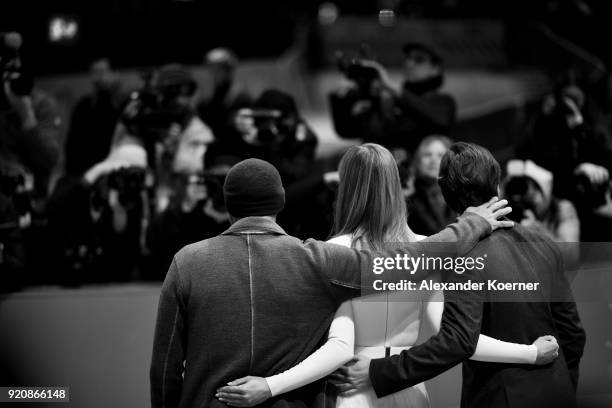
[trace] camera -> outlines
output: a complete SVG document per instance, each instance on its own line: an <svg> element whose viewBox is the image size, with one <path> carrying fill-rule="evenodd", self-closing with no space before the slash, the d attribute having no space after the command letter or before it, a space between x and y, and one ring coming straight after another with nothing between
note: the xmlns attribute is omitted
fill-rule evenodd
<svg viewBox="0 0 612 408"><path fill-rule="evenodd" d="M535 200L535 192L538 187L529 177L520 176L518 177L513 177L507 181L504 188L506 198L508 201L508 205L512 208L512 212L507 217L516 222L521 222L525 216L525 212L530 211L537 215L537 208Z"/></svg>
<svg viewBox="0 0 612 408"><path fill-rule="evenodd" d="M379 78L379 72L374 68L366 65L364 62L368 60L373 60L370 54L369 46L366 44L361 44L358 55L354 57L348 57L343 51L337 51L335 56L338 70L348 79L354 81L360 88L368 88L372 82Z"/></svg>
<svg viewBox="0 0 612 408"><path fill-rule="evenodd" d="M142 192L146 191L149 187L149 179L146 170L140 167L131 166L117 169L99 178L93 186L92 197L92 207L99 210L108 205L109 195L109 190L115 190L118 194L118 201L124 208L129 209L140 208L142 204Z"/></svg>
<svg viewBox="0 0 612 408"><path fill-rule="evenodd" d="M195 92L197 85L195 81L191 80L173 82L159 79L165 71L163 67L160 71L151 71L142 73L143 87L139 90L133 91L124 107L120 120L127 130L129 134L142 140L148 152L153 151L152 147L158 142L164 142L172 125L177 125L183 130L193 115L192 109L180 101L185 97L191 97Z"/></svg>
<svg viewBox="0 0 612 408"><path fill-rule="evenodd" d="M204 204L206 200L211 199L216 203L223 203L223 185L226 173L221 174L213 171L206 171L195 174L191 174L186 177L186 182L187 186L197 186L205 188L204 192L192 193L196 195L199 204Z"/></svg>
<svg viewBox="0 0 612 408"><path fill-rule="evenodd" d="M594 185L585 174L575 175L576 194L582 204L590 208L596 208L606 204L607 201L606 197L611 188L610 182Z"/></svg>
<svg viewBox="0 0 612 408"><path fill-rule="evenodd" d="M0 193L11 199L16 210L21 217L31 212L34 207L33 184L30 175L26 174L22 171L16 168L2 166L0 169Z"/></svg>
<svg viewBox="0 0 612 408"><path fill-rule="evenodd" d="M12 93L18 96L25 96L31 93L34 84L33 77L24 72L22 66L22 61L20 55L20 51L22 43L22 38L20 34L16 32L5 32L0 34L0 73L2 80L2 85L0 88L0 110L8 110L10 106L4 87L4 83L7 82Z"/></svg>
<svg viewBox="0 0 612 408"><path fill-rule="evenodd" d="M282 142L291 131L290 127L284 122L287 117L282 111L275 109L261 109L243 108L238 111L236 118L238 130L242 133L245 140L249 143L257 145L276 145Z"/></svg>
<svg viewBox="0 0 612 408"><path fill-rule="evenodd" d="M176 124L183 128L186 126L188 120L191 116L190 109L170 101L165 96L154 89L145 88L142 90L132 92L121 116L121 121L126 127L128 133L142 140L147 145L162 141L167 134L168 130L172 124Z"/></svg>

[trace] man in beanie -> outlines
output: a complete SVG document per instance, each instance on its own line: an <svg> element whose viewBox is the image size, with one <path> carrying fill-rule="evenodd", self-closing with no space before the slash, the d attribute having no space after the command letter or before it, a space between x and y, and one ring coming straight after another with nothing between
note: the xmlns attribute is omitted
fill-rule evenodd
<svg viewBox="0 0 612 408"><path fill-rule="evenodd" d="M226 204L233 225L219 236L186 246L175 255L161 290L150 372L152 407L227 407L215 397L216 390L230 381L248 374L265 377L284 371L305 359L324 341L335 311L343 301L361 294L361 272L371 271L374 254L314 240L303 241L287 235L275 221L277 214L283 209L285 196L279 173L270 163L257 159L247 159L237 164L229 171L224 186ZM416 244L385 251L377 256L419 256L432 254L422 242L452 242L459 244L457 250L462 254L494 229L512 224L496 220L509 212L504 201L493 201L472 209L440 233ZM323 405L324 381L319 381L289 393L270 398L261 407L314 407ZM420 281L426 272L411 273L399 271L391 276Z"/></svg>

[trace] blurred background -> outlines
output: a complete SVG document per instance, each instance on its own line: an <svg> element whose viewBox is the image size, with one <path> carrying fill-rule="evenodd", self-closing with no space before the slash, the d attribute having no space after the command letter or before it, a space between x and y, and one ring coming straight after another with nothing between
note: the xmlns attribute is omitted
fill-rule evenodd
<svg viewBox="0 0 612 408"><path fill-rule="evenodd" d="M331 236L338 161L349 146L366 142L382 143L396 156L409 209L409 224L416 233L428 235L438 232L456 216L445 204L436 182L440 159L452 141L476 142L490 149L504 169L503 195L512 203L514 221L542 230L559 243L573 283L588 337L579 391L581 407L603 407L612 405L612 257L607 245L612 239L612 205L609 173L612 168L612 51L606 40L612 37L611 4L603 0L380 0L294 1L110 0L34 2L8 0L0 8L0 291L2 384L71 386L72 406L142 406L148 404L148 370L159 287L174 253L186 244L217 235L230 225L221 194L224 176L232 165L247 157L265 158L278 168L287 192L287 204L278 221L287 232L301 238L326 239ZM460 372L456 369L430 382L433 407L458 407Z"/></svg>

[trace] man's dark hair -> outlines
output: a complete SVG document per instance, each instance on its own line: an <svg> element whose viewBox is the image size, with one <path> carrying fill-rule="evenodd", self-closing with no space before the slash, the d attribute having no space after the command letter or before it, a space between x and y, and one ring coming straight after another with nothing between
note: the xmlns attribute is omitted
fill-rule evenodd
<svg viewBox="0 0 612 408"><path fill-rule="evenodd" d="M500 182L501 172L499 164L487 148L471 143L459 142L451 145L447 152L443 157L440 164L439 183L444 198L449 207L461 214L467 207L479 205L486 202L492 197L498 194L498 186Z"/></svg>

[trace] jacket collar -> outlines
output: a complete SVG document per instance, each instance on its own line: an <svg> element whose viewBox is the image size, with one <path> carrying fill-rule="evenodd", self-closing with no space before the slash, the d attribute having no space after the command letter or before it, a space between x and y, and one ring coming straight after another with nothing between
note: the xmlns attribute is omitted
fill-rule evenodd
<svg viewBox="0 0 612 408"><path fill-rule="evenodd" d="M228 235L248 233L264 233L282 235L287 235L287 233L275 222L267 218L253 216L240 219L230 226L222 235Z"/></svg>

